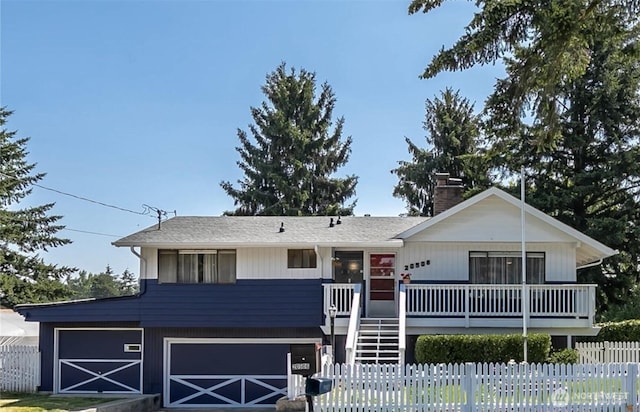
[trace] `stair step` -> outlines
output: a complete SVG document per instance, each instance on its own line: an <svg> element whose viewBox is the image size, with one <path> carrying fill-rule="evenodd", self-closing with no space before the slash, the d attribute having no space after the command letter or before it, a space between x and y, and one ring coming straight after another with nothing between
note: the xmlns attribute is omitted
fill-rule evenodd
<svg viewBox="0 0 640 412"><path fill-rule="evenodd" d="M401 361L401 357L399 351L399 320L396 318L367 318L361 320L357 336L357 342L355 350L355 358L356 362L365 363L396 363Z"/></svg>
<svg viewBox="0 0 640 412"><path fill-rule="evenodd" d="M364 333L369 334L396 334L397 336L398 330L377 330L379 329L373 330L366 329L361 329L359 332L360 334Z"/></svg>
<svg viewBox="0 0 640 412"><path fill-rule="evenodd" d="M393 346L397 347L398 346L398 342L378 342L372 341L374 342L368 341L360 341L359 339L358 344L359 344L367 346Z"/></svg>

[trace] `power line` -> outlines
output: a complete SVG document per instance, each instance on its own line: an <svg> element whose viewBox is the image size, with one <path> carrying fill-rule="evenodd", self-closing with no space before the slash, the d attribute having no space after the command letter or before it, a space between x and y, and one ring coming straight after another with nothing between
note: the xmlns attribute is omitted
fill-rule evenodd
<svg viewBox="0 0 640 412"><path fill-rule="evenodd" d="M4 214L0 212L0 221L4 220L8 220L21 223L37 223L37 221L28 217L13 216ZM82 233L98 235L105 236L120 238L125 236L97 232L77 229L69 228L63 225L59 225L63 227L59 230L64 230Z"/></svg>
<svg viewBox="0 0 640 412"><path fill-rule="evenodd" d="M85 197L76 195L52 188L48 187L35 183L31 183L31 185L39 188L74 198L107 207L130 213L138 215L147 216L153 218L155 217L150 215L150 207L143 205L144 210L140 212L125 208L90 199ZM13 176L8 175L4 173L0 172L0 174L6 178L16 180L20 180Z"/></svg>
<svg viewBox="0 0 640 412"><path fill-rule="evenodd" d="M102 233L76 229L75 229L64 227L66 228L60 229L70 231L82 233L102 236L120 238L124 236L109 234Z"/></svg>

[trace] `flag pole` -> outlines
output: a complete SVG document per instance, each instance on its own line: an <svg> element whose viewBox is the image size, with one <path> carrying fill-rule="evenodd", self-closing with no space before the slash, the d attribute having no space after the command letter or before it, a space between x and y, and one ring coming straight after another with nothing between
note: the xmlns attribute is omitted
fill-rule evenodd
<svg viewBox="0 0 640 412"><path fill-rule="evenodd" d="M526 254L525 231L525 169L523 165L521 168L521 239L522 283L522 295L521 299L522 307L522 324L523 346L523 361L528 363L528 333L527 326L528 298L526 268Z"/></svg>

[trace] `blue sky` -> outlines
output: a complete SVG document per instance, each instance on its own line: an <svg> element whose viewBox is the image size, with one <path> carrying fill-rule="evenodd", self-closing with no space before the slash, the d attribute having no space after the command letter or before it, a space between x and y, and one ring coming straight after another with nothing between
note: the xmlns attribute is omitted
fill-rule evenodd
<svg viewBox="0 0 640 412"><path fill-rule="evenodd" d="M409 160L405 136L424 147L424 102L448 86L458 89L480 109L502 69L491 66L442 75L426 81L417 78L436 51L458 39L473 14L473 2L451 1L430 14L407 15L408 2L391 0L365 1L244 1L148 1L58 1L4 0L0 1L1 44L0 103L15 112L6 126L29 138L29 160L38 164L37 171L47 173L41 185L142 213L143 203L182 215L219 215L234 208L232 200L220 189L219 182L242 179L238 162L236 130L251 123L249 108L261 104L265 76L281 63L315 72L319 82L329 82L338 98L334 114L345 117L344 135L354 138L349 163L337 175L358 175L356 215L394 216L404 212L404 203L391 195L397 178L390 173L399 160ZM54 213L64 216L62 223L71 229L123 236L154 224L154 219L101 206L35 187L26 204L56 203ZM74 242L43 255L47 261L99 273L108 263L119 274L126 268L138 273L138 260L127 250L110 246L117 237L66 230L60 233Z"/></svg>

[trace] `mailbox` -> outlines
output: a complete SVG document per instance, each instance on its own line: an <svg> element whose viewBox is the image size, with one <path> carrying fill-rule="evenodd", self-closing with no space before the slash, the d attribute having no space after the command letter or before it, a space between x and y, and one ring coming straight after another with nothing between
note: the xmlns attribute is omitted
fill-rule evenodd
<svg viewBox="0 0 640 412"><path fill-rule="evenodd" d="M306 379L305 388L305 394L308 396L315 396L324 394L330 392L333 388L333 380L328 378L319 378L321 377L313 378L310 377Z"/></svg>
<svg viewBox="0 0 640 412"><path fill-rule="evenodd" d="M320 364L319 353L317 350L316 344L290 344L291 362L291 374L296 374L306 376L310 376L318 372L318 365Z"/></svg>

